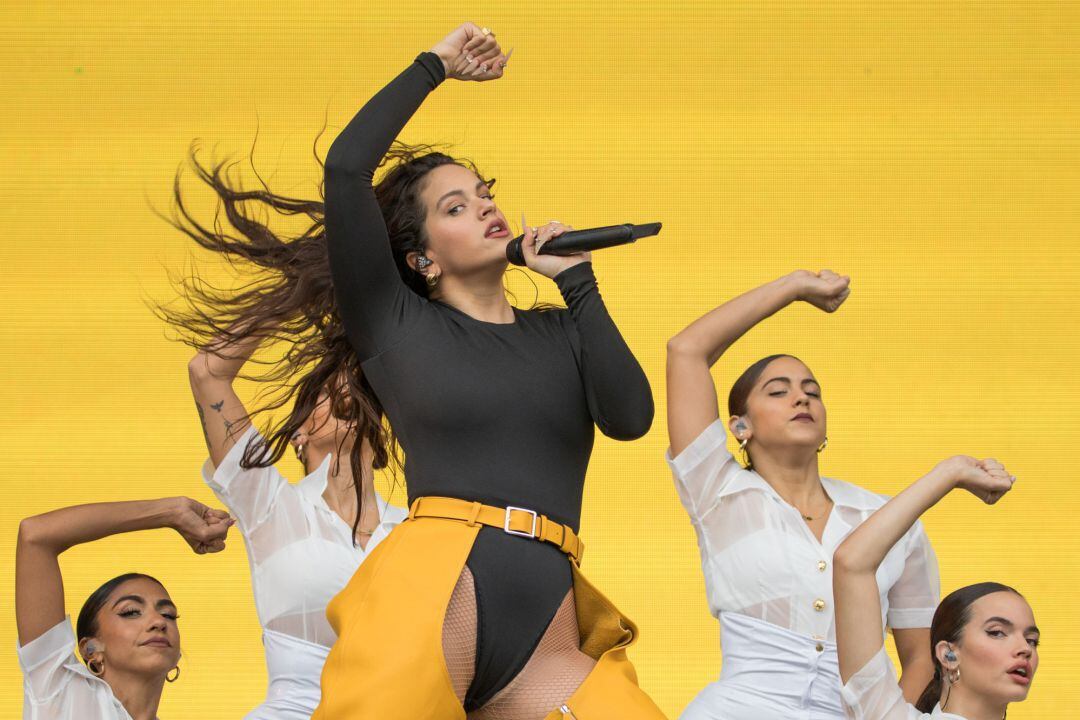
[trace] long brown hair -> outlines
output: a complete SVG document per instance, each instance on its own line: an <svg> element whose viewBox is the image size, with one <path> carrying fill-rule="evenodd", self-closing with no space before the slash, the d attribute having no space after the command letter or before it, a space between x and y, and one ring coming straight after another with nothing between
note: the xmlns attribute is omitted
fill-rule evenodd
<svg viewBox="0 0 1080 720"><path fill-rule="evenodd" d="M941 641L951 644L959 644L965 628L971 618L971 607L975 601L987 595L999 592L1011 592L1021 597L1020 593L1013 588L996 582L984 582L963 587L951 593L941 601L934 614L931 625L930 649L934 667L934 676L919 698L915 706L920 712L930 713L940 701L944 676L945 672L936 655L936 648Z"/></svg>
<svg viewBox="0 0 1080 720"><path fill-rule="evenodd" d="M272 412L292 402L288 416L273 424L266 438L245 448L241 467L268 467L281 459L295 433L305 424L325 393L333 416L346 422L357 435L349 456L358 503L353 529L354 542L362 513L362 439L366 439L373 452L372 467L398 470L395 436L385 420L382 406L367 382L336 311L326 245L322 191L317 201L274 194L259 177L260 187L245 190L239 177L240 161L200 162L197 145L192 145L187 159L197 178L214 192L217 204L212 224L203 224L190 211L181 188L181 172L174 178L172 211L163 218L203 248L224 255L242 281L238 288L218 288L193 269L189 275L175 279L183 303L157 306L155 311L179 332L179 339L197 349L227 358L236 342L256 338L264 343L282 341L287 349L274 359L253 359L241 376L260 383L259 404L251 415ZM272 229L273 217L303 219L307 228L292 234Z"/></svg>
<svg viewBox="0 0 1080 720"><path fill-rule="evenodd" d="M324 393L330 398L332 415L347 422L372 447L374 469L391 468L395 482L402 467L400 448L377 397L367 382L336 309L326 242L324 191L321 183L317 201L274 194L255 171L260 187L245 190L238 176L240 162L222 161L205 165L197 158L198 148L193 145L187 158L197 177L216 194L217 208L212 227L199 222L185 204L178 171L174 184L172 213L162 217L205 249L224 255L245 281L238 289L221 289L194 272L176 281L184 302L181 307L157 306L157 313L180 332L182 342L227 358L230 346L247 338L285 342L289 349L276 360L260 362L268 368L263 373L242 375L264 385L264 402L253 414L272 411L294 402L287 418L272 427L268 438L245 449L241 467L264 467L277 463ZM395 142L379 165L386 171L374 187L400 277L411 290L424 297L429 292L424 277L405 262L409 252L426 250L425 210L420 198L424 177L435 167L457 163L482 177L474 163L439 152L429 145L411 145ZM358 508L353 528L354 537L359 526L362 504L361 442L354 442L350 455ZM305 218L308 227L291 235L271 229L269 218L276 216ZM313 152L321 172L325 163Z"/></svg>

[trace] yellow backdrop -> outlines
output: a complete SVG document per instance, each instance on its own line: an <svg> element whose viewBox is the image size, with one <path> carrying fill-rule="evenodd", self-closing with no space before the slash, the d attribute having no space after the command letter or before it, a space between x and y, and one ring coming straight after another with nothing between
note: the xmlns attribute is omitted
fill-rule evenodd
<svg viewBox="0 0 1080 720"><path fill-rule="evenodd" d="M998 456L1021 479L1014 493L992 510L967 497L950 498L925 519L941 561L944 590L987 578L1012 583L1028 595L1044 633L1042 665L1029 702L1011 710L1016 718L1070 717L1080 700L1080 626L1075 455L1080 398L1077 386L1078 158L1078 5L1068 2L568 2L536 3L343 2L122 2L5 4L0 52L0 200L3 216L3 495L0 501L0 571L11 578L18 519L65 504L180 494L212 501L197 472L205 451L185 379L189 349L168 340L143 300L170 298L166 270L181 271L191 244L152 215L150 206L167 207L171 179L192 138L243 157L258 131L255 161L276 190L311 195L319 175L309 150L325 118L331 137L375 90L462 20L488 24L515 53L504 81L441 87L406 131L406 140L447 141L499 179L498 199L509 217L587 225L663 220L663 235L595 259L604 297L653 382L659 412L651 434L636 443L597 442L585 498L586 570L644 629L634 656L644 686L673 717L719 671L718 626L708 614L694 539L664 464L664 342L674 331L732 295L795 268L829 267L853 276L853 297L835 317L795 307L753 331L716 368L721 388L758 356L782 350L802 356L822 379L831 424L822 472L891 494L948 454ZM182 610L183 677L167 688L162 717L237 718L261 699L266 679L244 552L238 538L219 556L197 557L171 532L157 531L76 548L62 557L70 612L104 579L133 568L162 577ZM21 697L10 581L0 591L0 716L16 717ZM517 275L512 286L530 302L533 289ZM555 299L551 283L538 277L542 299Z"/></svg>

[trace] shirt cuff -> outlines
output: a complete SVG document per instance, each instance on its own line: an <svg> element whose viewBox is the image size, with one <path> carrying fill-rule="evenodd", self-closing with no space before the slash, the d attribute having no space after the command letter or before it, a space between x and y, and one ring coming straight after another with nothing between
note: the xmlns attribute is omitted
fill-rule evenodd
<svg viewBox="0 0 1080 720"><path fill-rule="evenodd" d="M422 52L416 57L415 62L425 69L436 86L442 83L446 79L445 68L443 62L439 56L432 52Z"/></svg>
<svg viewBox="0 0 1080 720"><path fill-rule="evenodd" d="M587 261L572 266L560 272L552 278L569 307L576 299L596 288L596 279L591 262Z"/></svg>
<svg viewBox="0 0 1080 720"><path fill-rule="evenodd" d="M880 692L881 688L886 687L891 684L896 687L896 692L900 693L899 686L895 684L895 676L892 664L887 655L883 645L876 654L841 687L841 695L844 702L853 712L847 715L859 719L868 717L866 707L869 701L875 698Z"/></svg>
<svg viewBox="0 0 1080 720"><path fill-rule="evenodd" d="M670 448L665 452L665 458L676 477L682 478L706 459L714 455L719 447L729 459L731 455L726 451L727 434L725 421L720 418L714 421L676 457L672 458Z"/></svg>
<svg viewBox="0 0 1080 720"><path fill-rule="evenodd" d="M888 624L891 629L931 628L932 621L936 608L898 608L890 607L887 616Z"/></svg>
<svg viewBox="0 0 1080 720"><path fill-rule="evenodd" d="M236 476L245 470L239 466L246 448L257 432L255 425L251 424L230 449L219 466L215 468L210 457L205 461L202 468L202 476L204 481L215 493L222 492L227 492L229 485Z"/></svg>
<svg viewBox="0 0 1080 720"><path fill-rule="evenodd" d="M73 654L76 640L71 624L70 616L66 616L63 620L33 640L24 645L18 647L17 651L20 664L25 674L29 674L32 669L48 661Z"/></svg>

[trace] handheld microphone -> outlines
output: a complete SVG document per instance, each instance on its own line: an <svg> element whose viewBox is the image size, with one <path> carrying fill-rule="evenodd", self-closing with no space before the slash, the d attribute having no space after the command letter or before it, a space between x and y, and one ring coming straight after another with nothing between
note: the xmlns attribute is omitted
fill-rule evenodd
<svg viewBox="0 0 1080 720"><path fill-rule="evenodd" d="M539 254L552 255L568 255L631 243L642 237L658 235L663 223L636 225L626 224L579 230L568 231L546 242L541 248ZM522 249L523 234L511 240L507 245L506 254L510 263L520 266L526 265Z"/></svg>

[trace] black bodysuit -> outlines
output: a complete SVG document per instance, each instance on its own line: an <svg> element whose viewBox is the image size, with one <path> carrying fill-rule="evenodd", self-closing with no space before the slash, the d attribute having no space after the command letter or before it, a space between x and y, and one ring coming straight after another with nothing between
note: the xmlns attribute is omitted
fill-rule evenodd
<svg viewBox="0 0 1080 720"><path fill-rule="evenodd" d="M499 506L524 506L578 530L583 484L597 425L606 436L634 440L649 431L654 411L649 382L606 311L589 262L561 271L555 279L568 308L544 311L514 310L514 323L500 324L476 320L448 305L420 297L403 283L393 259L386 227L372 187L373 174L390 145L426 97L445 78L442 62L435 54L424 53L359 111L329 149L325 165L326 230L338 310L367 379L381 402L403 448L409 501L422 496L449 496ZM478 617L476 674L464 702L467 711L481 706L520 672L572 584L568 558L551 545L483 527L466 563L474 576Z"/></svg>

